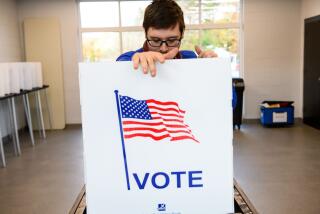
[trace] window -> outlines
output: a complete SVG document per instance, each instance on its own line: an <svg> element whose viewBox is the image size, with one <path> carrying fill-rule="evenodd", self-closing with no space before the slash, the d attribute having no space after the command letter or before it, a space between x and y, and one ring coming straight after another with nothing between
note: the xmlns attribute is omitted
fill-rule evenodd
<svg viewBox="0 0 320 214"><path fill-rule="evenodd" d="M98 61L115 60L121 53L140 48L145 40L145 36L142 26L144 11L146 7L152 1L127 1L120 0L116 1L100 1L96 2L88 1L80 1L79 5L81 26L82 50L83 61L90 61L94 62ZM239 56L240 50L239 36L240 32L240 16L241 0L176 0L184 12L186 27L184 38L181 45L181 49L185 49L194 50L195 43L206 49L213 49L221 57L225 57L230 59L232 67L233 76L239 76L240 66L240 60Z"/></svg>

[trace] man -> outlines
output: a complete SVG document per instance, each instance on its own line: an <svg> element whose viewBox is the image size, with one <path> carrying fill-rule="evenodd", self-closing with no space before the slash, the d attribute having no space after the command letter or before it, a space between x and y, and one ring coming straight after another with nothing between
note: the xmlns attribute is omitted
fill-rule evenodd
<svg viewBox="0 0 320 214"><path fill-rule="evenodd" d="M157 62L164 63L166 59L178 59L197 58L197 55L193 51L185 50L179 51L185 28L183 13L178 4L173 0L154 0L145 10L143 25L145 32L146 40L142 48L135 51L132 51L125 53L118 57L117 61L133 61L134 69L138 69L139 65L141 65L142 72L146 74L150 73L152 77L156 77L156 67L155 65ZM196 45L195 50L197 53L199 58L204 58L217 57L216 53L210 50L204 51Z"/></svg>
<svg viewBox="0 0 320 214"><path fill-rule="evenodd" d="M195 46L196 55L193 51L187 50L179 50L185 27L183 12L177 3L173 0L153 0L153 2L146 8L144 16L143 27L145 31L146 39L143 45L143 47L135 51L131 51L118 56L117 61L133 61L134 69L138 69L139 65L140 65L144 74L150 73L152 77L156 77L156 67L155 65L157 62L164 63L166 59L174 59L203 58L210 58L217 57L217 55L214 51L210 50L203 51L199 46ZM233 94L232 105L235 109L237 99L234 86L233 88Z"/></svg>

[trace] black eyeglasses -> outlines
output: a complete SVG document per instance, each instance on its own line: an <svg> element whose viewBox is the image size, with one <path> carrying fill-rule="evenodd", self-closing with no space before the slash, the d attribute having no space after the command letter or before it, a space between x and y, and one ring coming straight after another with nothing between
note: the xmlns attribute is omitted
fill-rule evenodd
<svg viewBox="0 0 320 214"><path fill-rule="evenodd" d="M172 47L176 47L180 45L181 41L181 39L176 39L160 40L151 40L147 39L148 44L153 47L161 47L164 42L167 45L165 46Z"/></svg>

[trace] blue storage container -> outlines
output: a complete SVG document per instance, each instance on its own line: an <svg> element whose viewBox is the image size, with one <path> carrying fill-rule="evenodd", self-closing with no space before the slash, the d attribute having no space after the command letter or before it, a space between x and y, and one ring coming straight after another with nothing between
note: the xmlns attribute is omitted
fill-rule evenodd
<svg viewBox="0 0 320 214"><path fill-rule="evenodd" d="M263 104L266 103L275 104L279 104L280 107L274 107L270 108L263 106L260 107L261 113L261 118L260 116L261 123L265 126L274 126L293 125L294 123L294 106L292 106L293 101L264 101Z"/></svg>

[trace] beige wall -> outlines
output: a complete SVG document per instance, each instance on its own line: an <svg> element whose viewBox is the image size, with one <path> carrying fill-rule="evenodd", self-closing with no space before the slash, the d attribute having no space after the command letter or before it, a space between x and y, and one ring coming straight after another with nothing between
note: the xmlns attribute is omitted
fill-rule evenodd
<svg viewBox="0 0 320 214"><path fill-rule="evenodd" d="M320 15L320 0L302 0L302 19L308 18L314 16Z"/></svg>
<svg viewBox="0 0 320 214"><path fill-rule="evenodd" d="M244 0L244 77L246 86L245 95L245 118L259 118L259 104L264 100L293 100L295 103L295 117L302 117L301 75L301 0Z"/></svg>
<svg viewBox="0 0 320 214"><path fill-rule="evenodd" d="M17 13L17 6L15 1L11 0L0 0L0 62L12 62L21 60L21 52L20 45L18 24ZM1 100L0 107L0 126L3 137L8 134L7 118L8 116L7 103ZM17 100L17 108L19 121L19 128L23 127L25 123L22 108L21 109L22 104L21 100Z"/></svg>
<svg viewBox="0 0 320 214"><path fill-rule="evenodd" d="M318 14L320 9L320 0L244 0L244 65L244 69L243 73L246 85L245 96L245 118L259 118L259 110L258 106L260 102L266 99L271 99L294 100L296 109L295 114L296 117L302 117L302 73L303 21L300 17L309 17ZM78 75L78 69L77 65L80 53L79 46L80 42L77 30L78 24L77 5L75 0L57 0L53 1L31 0L20 0L18 3L18 11L20 23L27 17L59 17L61 24L63 59L64 80L66 119L66 123L81 123L80 110Z"/></svg>
<svg viewBox="0 0 320 214"><path fill-rule="evenodd" d="M79 47L80 43L78 33L78 22L77 12L78 12L76 0L56 0L52 1L34 0L18 0L18 11L20 28L22 28L22 23L25 18L53 17L57 17L60 21L61 29L62 55L63 59L64 85L65 101L65 106L66 124L81 123L79 89L78 72ZM20 40L23 41L23 36Z"/></svg>
<svg viewBox="0 0 320 214"><path fill-rule="evenodd" d="M21 60L21 52L20 48L19 35L17 15L17 6L15 1L11 0L0 0L0 51L0 61L2 62L13 61L17 61Z"/></svg>

